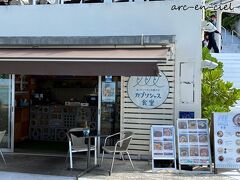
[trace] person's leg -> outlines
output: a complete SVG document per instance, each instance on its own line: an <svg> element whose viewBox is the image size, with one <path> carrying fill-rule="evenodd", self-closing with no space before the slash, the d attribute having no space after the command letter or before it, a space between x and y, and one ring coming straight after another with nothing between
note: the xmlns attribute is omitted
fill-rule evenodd
<svg viewBox="0 0 240 180"><path fill-rule="evenodd" d="M210 39L207 47L210 51L212 49L213 45L212 46L212 41Z"/></svg>
<svg viewBox="0 0 240 180"><path fill-rule="evenodd" d="M217 45L215 39L212 43L212 47L213 47L215 53L219 53L219 49Z"/></svg>

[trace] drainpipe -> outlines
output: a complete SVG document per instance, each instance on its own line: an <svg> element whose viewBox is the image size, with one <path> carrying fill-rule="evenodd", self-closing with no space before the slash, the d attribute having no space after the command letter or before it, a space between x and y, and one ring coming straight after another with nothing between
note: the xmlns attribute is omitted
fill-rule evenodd
<svg viewBox="0 0 240 180"><path fill-rule="evenodd" d="M222 11L218 10L216 15L217 17L217 22L216 26L217 30L221 33L222 21ZM216 42L219 48L220 53L221 52L222 40L220 35L218 34L216 34L215 38L216 36Z"/></svg>

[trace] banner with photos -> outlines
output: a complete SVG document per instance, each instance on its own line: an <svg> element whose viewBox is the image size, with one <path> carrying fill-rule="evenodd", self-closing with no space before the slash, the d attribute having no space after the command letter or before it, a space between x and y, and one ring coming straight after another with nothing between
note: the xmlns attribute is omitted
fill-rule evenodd
<svg viewBox="0 0 240 180"><path fill-rule="evenodd" d="M152 159L175 159L175 136L175 131L173 126L157 125L153 125L151 129L152 143Z"/></svg>
<svg viewBox="0 0 240 180"><path fill-rule="evenodd" d="M230 112L228 113L214 113L214 136L215 158L215 168L225 168L236 169L240 169L240 112Z"/></svg>
<svg viewBox="0 0 240 180"><path fill-rule="evenodd" d="M178 150L179 164L190 165L209 165L211 162L211 156L208 125L208 120L204 119L178 119L177 124L177 132Z"/></svg>

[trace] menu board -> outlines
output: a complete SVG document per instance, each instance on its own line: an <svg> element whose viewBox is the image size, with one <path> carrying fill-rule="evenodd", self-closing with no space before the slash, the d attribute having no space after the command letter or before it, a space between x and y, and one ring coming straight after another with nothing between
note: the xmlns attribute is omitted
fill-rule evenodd
<svg viewBox="0 0 240 180"><path fill-rule="evenodd" d="M191 165L209 165L211 162L211 155L209 139L208 120L204 119L178 119L177 124L178 132L177 130L178 152L179 162L180 164Z"/></svg>
<svg viewBox="0 0 240 180"><path fill-rule="evenodd" d="M175 159L175 142L174 138L175 134L175 131L173 126L157 125L153 125L151 129L152 143L152 159Z"/></svg>
<svg viewBox="0 0 240 180"><path fill-rule="evenodd" d="M227 113L214 113L214 136L215 156L215 168L223 168L240 169L240 112L231 112Z"/></svg>

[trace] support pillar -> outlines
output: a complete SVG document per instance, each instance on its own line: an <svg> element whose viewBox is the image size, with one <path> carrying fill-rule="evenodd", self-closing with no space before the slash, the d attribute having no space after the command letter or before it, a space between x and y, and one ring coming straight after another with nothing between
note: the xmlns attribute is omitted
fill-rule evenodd
<svg viewBox="0 0 240 180"><path fill-rule="evenodd" d="M221 33L222 25L222 11L219 10L219 12L218 10L216 14L217 18L216 27L219 32ZM221 52L221 48L222 44L221 36L218 34L216 34L215 38L216 36L216 42L219 48L220 53Z"/></svg>

